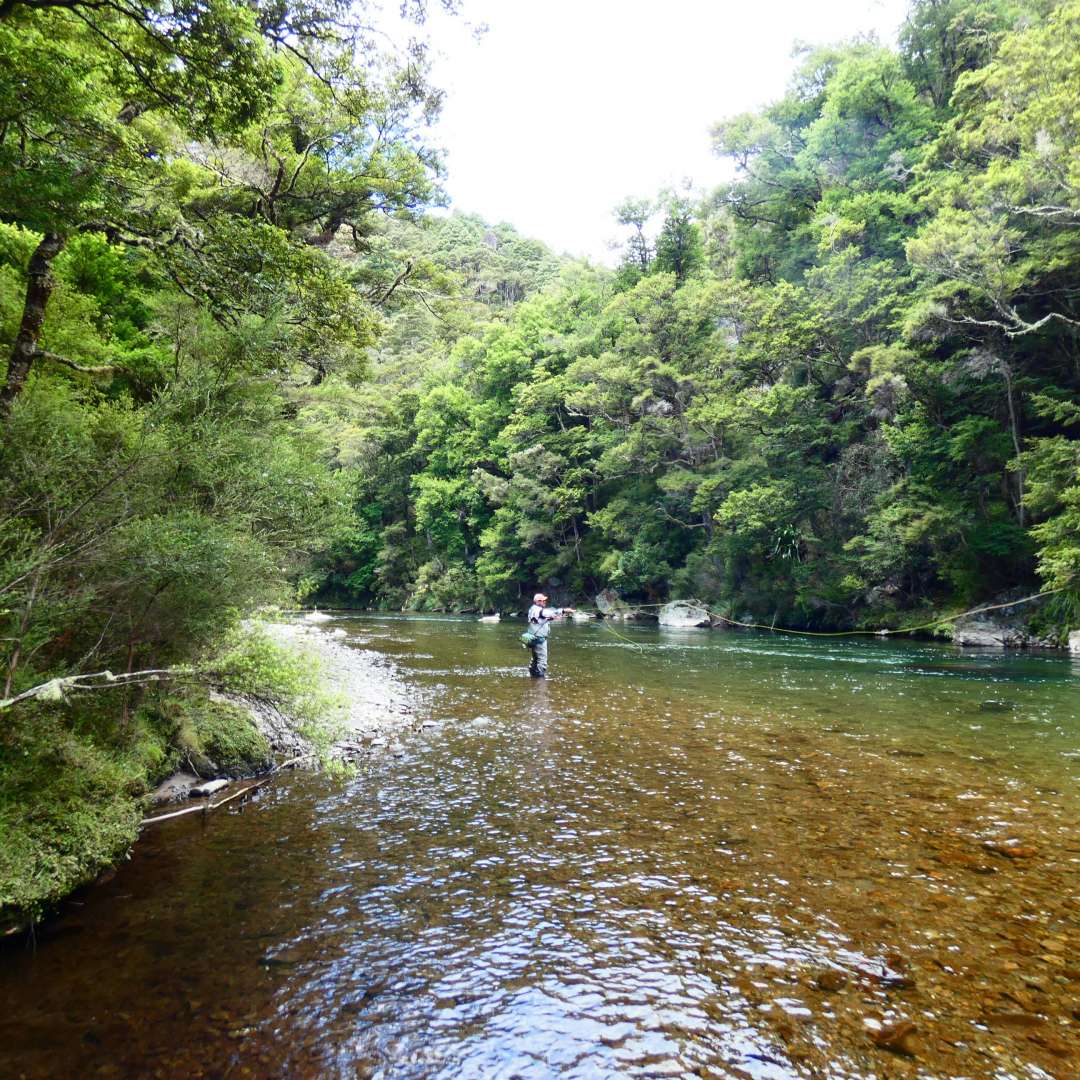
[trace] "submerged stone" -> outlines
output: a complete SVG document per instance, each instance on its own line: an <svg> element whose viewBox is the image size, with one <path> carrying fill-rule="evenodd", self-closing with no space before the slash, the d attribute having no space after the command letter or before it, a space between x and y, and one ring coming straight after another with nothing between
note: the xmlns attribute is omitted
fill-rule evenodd
<svg viewBox="0 0 1080 1080"><path fill-rule="evenodd" d="M905 1056L914 1057L916 1053L915 1024L909 1021L900 1021L884 1027L873 1035L873 1039L876 1045L891 1052Z"/></svg>
<svg viewBox="0 0 1080 1080"><path fill-rule="evenodd" d="M837 992L845 987L848 982L848 977L845 972L835 969L828 969L818 974L814 982L818 988L827 992Z"/></svg>
<svg viewBox="0 0 1080 1080"><path fill-rule="evenodd" d="M1024 845L1018 842L985 841L984 846L987 850L1011 859L1026 859L1034 857L1037 853L1037 849L1032 846Z"/></svg>
<svg viewBox="0 0 1080 1080"><path fill-rule="evenodd" d="M1021 1028L1025 1029L1038 1028L1045 1024L1045 1019L1033 1013L1016 1011L1012 1012L1001 1011L984 1014L983 1020L990 1028Z"/></svg>

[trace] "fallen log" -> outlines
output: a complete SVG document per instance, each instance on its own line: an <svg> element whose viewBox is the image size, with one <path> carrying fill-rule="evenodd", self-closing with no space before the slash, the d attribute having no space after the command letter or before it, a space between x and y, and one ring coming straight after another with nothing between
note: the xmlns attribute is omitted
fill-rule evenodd
<svg viewBox="0 0 1080 1080"><path fill-rule="evenodd" d="M217 809L236 799L249 794L254 791L269 783L270 778L268 777L258 782L250 785L234 793L214 804L212 808L208 807L208 809Z"/></svg>
<svg viewBox="0 0 1080 1080"><path fill-rule="evenodd" d="M299 764L310 761L312 757L312 753L305 753L296 756L274 766L271 771L271 775L281 771L287 768L291 768Z"/></svg>

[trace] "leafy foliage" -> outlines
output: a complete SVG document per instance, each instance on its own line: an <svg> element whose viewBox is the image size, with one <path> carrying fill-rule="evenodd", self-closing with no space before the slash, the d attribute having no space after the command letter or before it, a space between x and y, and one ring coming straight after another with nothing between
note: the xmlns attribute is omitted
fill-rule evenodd
<svg viewBox="0 0 1080 1080"><path fill-rule="evenodd" d="M0 396L0 612L4 698L53 678L103 670L124 673L211 658L242 688L272 692L314 728L324 711L307 662L232 635L252 608L304 594L314 556L355 531L349 510L348 425L333 403L350 395L410 268L380 247L385 220L409 229L438 194L439 159L424 137L440 98L428 84L422 46L398 57L380 55L365 4L119 1L106 4L4 0L0 5L0 343L8 362ZM132 842L146 786L188 751L233 771L266 760L266 746L246 719L195 689L174 688L168 702L143 687L126 685L86 696L71 709L41 701L17 706L0 731L0 825L5 835L0 907L36 913ZM425 5L409 4L415 22Z"/></svg>
<svg viewBox="0 0 1080 1080"><path fill-rule="evenodd" d="M381 412L366 422L354 478L362 541L337 550L325 578L326 593L348 602L459 609L519 605L538 583L573 594L611 586L644 599L689 592L719 606L794 625L832 627L897 621L905 609L969 603L1035 577L1076 590L1075 429L1077 379L1076 98L1080 6L924 0L913 5L896 51L862 40L806 52L785 97L760 112L724 120L714 129L714 148L734 165L735 180L697 202L684 192L624 201L615 212L628 237L615 274L564 261L556 277L508 310L477 311L411 350L408 379L386 351L378 359Z"/></svg>

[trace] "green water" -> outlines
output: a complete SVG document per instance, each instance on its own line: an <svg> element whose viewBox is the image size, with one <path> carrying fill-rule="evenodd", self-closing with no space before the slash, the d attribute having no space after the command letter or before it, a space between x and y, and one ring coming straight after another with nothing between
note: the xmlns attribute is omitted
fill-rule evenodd
<svg viewBox="0 0 1080 1080"><path fill-rule="evenodd" d="M355 645L380 652L412 686L416 727L402 737L404 754L374 754L349 781L301 773L278 780L243 809L157 825L111 882L88 892L28 948L0 956L0 1075L440 1077L1072 1077L1080 1064L1080 829L1080 665L1058 655L963 654L949 648L872 641L830 642L637 626L557 625L552 632L550 681L529 681L517 623L375 617L341 620ZM901 1055L875 1043L874 1031L902 1021L915 1025Z"/></svg>

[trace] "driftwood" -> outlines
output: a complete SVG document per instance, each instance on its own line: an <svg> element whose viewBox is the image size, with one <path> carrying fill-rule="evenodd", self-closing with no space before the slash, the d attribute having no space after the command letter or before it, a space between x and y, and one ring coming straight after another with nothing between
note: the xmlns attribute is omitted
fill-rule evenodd
<svg viewBox="0 0 1080 1080"><path fill-rule="evenodd" d="M268 784L270 777L249 785L221 800L212 806L207 803L207 810L213 809L217 809L234 800L250 793Z"/></svg>
<svg viewBox="0 0 1080 1080"><path fill-rule="evenodd" d="M291 758L274 766L271 771L271 775L286 769L309 761L313 758L311 753L305 753Z"/></svg>
<svg viewBox="0 0 1080 1080"><path fill-rule="evenodd" d="M252 784L247 785L238 791L214 803L208 801L199 805L186 807L182 809L142 820L140 827L197 812L208 814L234 800L250 793L269 783L271 777L267 777Z"/></svg>

